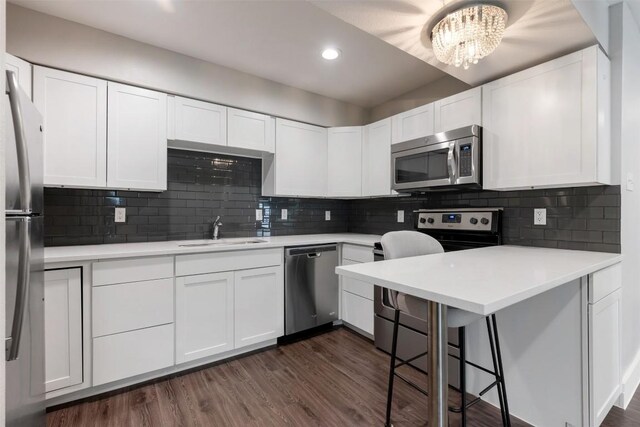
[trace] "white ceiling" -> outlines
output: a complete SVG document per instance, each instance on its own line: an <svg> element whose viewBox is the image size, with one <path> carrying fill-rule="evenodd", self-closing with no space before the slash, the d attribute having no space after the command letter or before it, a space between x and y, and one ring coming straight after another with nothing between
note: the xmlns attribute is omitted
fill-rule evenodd
<svg viewBox="0 0 640 427"><path fill-rule="evenodd" d="M493 3L504 7L509 16L503 41L493 53L468 70L443 64L436 60L427 34L443 13L470 1L464 0L311 0L314 4L341 19L383 40L473 86L486 82L595 43L596 39L577 11L569 0L504 0Z"/></svg>
<svg viewBox="0 0 640 427"><path fill-rule="evenodd" d="M83 24L133 39L316 93L365 107L371 107L447 75L443 72L367 33L362 31L305 1L194 1L172 0L14 0L18 5ZM320 54L325 46L338 46L342 51L342 57L332 62L322 59Z"/></svg>

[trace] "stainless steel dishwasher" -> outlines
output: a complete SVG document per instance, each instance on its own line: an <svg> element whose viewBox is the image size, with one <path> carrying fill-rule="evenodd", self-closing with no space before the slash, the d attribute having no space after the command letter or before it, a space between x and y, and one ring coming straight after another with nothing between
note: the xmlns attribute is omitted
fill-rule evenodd
<svg viewBox="0 0 640 427"><path fill-rule="evenodd" d="M332 322L338 319L339 282L335 269L338 264L337 244L329 244L328 245L302 246L285 248L285 333L288 335Z"/></svg>

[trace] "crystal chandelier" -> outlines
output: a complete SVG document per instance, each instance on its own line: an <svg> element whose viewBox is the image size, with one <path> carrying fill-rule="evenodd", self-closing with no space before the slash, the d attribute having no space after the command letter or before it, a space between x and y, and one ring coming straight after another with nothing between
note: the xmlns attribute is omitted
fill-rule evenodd
<svg viewBox="0 0 640 427"><path fill-rule="evenodd" d="M467 70L471 64L477 64L478 60L492 53L502 40L508 15L503 8L491 5L474 5L459 9L447 15L434 26L431 35L432 44L436 58L440 61L458 67L462 65Z"/></svg>

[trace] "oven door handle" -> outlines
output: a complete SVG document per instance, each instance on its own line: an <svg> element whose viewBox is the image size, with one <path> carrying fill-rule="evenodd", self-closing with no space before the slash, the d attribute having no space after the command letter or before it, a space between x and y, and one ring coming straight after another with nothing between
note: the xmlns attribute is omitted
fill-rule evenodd
<svg viewBox="0 0 640 427"><path fill-rule="evenodd" d="M457 161L455 155L456 143L455 141L450 144L447 157L447 163L449 175L450 182L452 185L457 183Z"/></svg>

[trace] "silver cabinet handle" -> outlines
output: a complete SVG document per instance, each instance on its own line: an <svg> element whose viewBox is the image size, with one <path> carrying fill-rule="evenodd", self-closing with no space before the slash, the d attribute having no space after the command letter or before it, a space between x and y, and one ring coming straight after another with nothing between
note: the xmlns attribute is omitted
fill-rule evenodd
<svg viewBox="0 0 640 427"><path fill-rule="evenodd" d="M22 213L31 213L32 209L31 188L28 151L27 146L26 134L23 122L23 116L20 104L20 99L19 88L16 74L12 71L6 70L7 86L15 133L17 157L19 177L21 208Z"/></svg>
<svg viewBox="0 0 640 427"><path fill-rule="evenodd" d="M447 158L447 163L449 174L450 183L455 184L457 180L457 164L455 156L455 150L456 146L455 142L452 142L449 147Z"/></svg>
<svg viewBox="0 0 640 427"><path fill-rule="evenodd" d="M30 270L31 240L30 236L31 226L31 218L22 218L17 220L19 225L19 257L16 296L13 320L11 330L11 336L6 339L6 360L11 361L17 359L19 350L22 328L27 306L30 280Z"/></svg>

